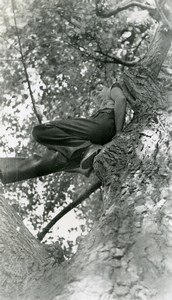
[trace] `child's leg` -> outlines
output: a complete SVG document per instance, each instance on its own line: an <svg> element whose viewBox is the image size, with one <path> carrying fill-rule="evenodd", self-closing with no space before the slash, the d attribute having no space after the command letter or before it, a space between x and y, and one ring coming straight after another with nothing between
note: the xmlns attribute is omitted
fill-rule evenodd
<svg viewBox="0 0 172 300"><path fill-rule="evenodd" d="M56 172L61 171L66 163L67 163L67 159L61 154L57 152L52 151L48 151L45 155L42 156L34 155L32 157L26 158L0 158L0 163L1 179L4 184L6 183L10 183L37 177L47 175Z"/></svg>

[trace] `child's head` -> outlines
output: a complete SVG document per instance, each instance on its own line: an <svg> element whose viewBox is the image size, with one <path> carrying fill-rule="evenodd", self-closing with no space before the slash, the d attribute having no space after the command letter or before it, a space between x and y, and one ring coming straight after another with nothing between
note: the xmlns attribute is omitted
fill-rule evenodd
<svg viewBox="0 0 172 300"><path fill-rule="evenodd" d="M98 108L104 100L107 99L109 88L105 87L107 86L102 85L98 84L100 85L97 85L96 89L92 91L91 96L93 100L93 101Z"/></svg>

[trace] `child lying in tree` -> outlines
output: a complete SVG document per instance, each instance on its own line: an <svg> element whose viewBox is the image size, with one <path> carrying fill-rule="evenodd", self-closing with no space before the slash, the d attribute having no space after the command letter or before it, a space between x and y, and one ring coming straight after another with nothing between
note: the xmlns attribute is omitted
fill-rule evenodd
<svg viewBox="0 0 172 300"><path fill-rule="evenodd" d="M86 175L87 177L92 167L92 163L95 156L103 145L111 141L115 134L121 131L125 120L126 104L126 99L121 89L115 84L108 88L104 88L100 93L96 104L99 105L99 110L87 119L80 118L61 120L62 119L35 126L33 129L32 135L37 142L47 147L48 151L42 156L34 155L28 158L0 158L1 179L3 183L9 183L24 180L62 171L73 172L78 172ZM101 101L101 104L97 102Z"/></svg>

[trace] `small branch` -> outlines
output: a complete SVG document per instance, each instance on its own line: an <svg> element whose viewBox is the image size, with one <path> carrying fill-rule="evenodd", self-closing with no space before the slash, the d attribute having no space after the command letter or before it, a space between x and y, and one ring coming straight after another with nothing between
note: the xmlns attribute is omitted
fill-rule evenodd
<svg viewBox="0 0 172 300"><path fill-rule="evenodd" d="M142 36L140 40L137 44L134 50L133 51L134 55L135 55L138 49L142 43L146 38L148 35L148 34L146 31L143 36Z"/></svg>
<svg viewBox="0 0 172 300"><path fill-rule="evenodd" d="M39 123L41 123L41 118L38 112L37 111L34 98L33 95L33 94L30 81L29 78L25 61L22 48L20 37L18 29L16 16L15 11L15 4L14 0L10 0L12 1L12 7L14 19L15 26L17 38L18 40L19 49L21 57L21 61L23 65L24 71L26 77L27 85L28 83L28 88L32 103L34 112L37 118Z"/></svg>
<svg viewBox="0 0 172 300"><path fill-rule="evenodd" d="M17 52L20 52L18 48L16 47L14 46L16 45L11 44L8 40L1 35L0 34L0 38L1 38L12 47L15 49L16 49Z"/></svg>
<svg viewBox="0 0 172 300"><path fill-rule="evenodd" d="M43 232L38 233L37 238L38 238L41 242L44 237L49 231L56 223L58 221L65 215L70 211L81 203L87 198L94 192L99 188L101 187L101 182L98 180L97 180L85 191L74 201L67 206L58 214L54 217L42 231Z"/></svg>
<svg viewBox="0 0 172 300"><path fill-rule="evenodd" d="M133 61L127 61L120 58L116 56L112 56L106 53L102 50L102 47L101 49L99 44L99 51L97 50L96 52L106 57L111 59L110 63L111 62L112 63L116 63L126 66L133 66L139 62L139 59L137 59ZM105 60L106 63L109 60Z"/></svg>
<svg viewBox="0 0 172 300"><path fill-rule="evenodd" d="M116 7L115 9L108 12L103 11L101 7L99 7L100 5L100 0L95 0L96 10L96 15L99 17L104 18L108 18L112 16L114 17L115 16L120 12L134 6L136 6L144 10L148 10L147 11L152 14L150 15L155 15L156 13L156 8L153 7L149 5L143 4L139 3L141 2L133 1L134 2L130 1L131 2L126 1Z"/></svg>
<svg viewBox="0 0 172 300"><path fill-rule="evenodd" d="M4 62L4 61L7 62L21 62L21 60L19 59L1 59L0 57L0 63L1 61Z"/></svg>
<svg viewBox="0 0 172 300"><path fill-rule="evenodd" d="M81 52L82 54L83 55L89 59L92 59L99 62L107 64L109 63L116 64L120 64L126 66L133 66L140 61L137 59L133 61L126 61L122 59L115 56L111 56L105 53L99 51L95 51L98 53L103 55L106 59L102 59L99 57L94 56L93 54L89 53L82 47L84 51L82 51L78 45L76 43L74 44L68 42L68 45L71 46ZM108 57L110 59L107 59Z"/></svg>
<svg viewBox="0 0 172 300"><path fill-rule="evenodd" d="M135 61L127 61L120 58L116 56L112 56L107 54L108 53L104 53L100 47L100 46L97 41L98 49L99 47L100 51L94 51L105 57L105 59L101 59L101 57L98 57L92 54L87 51L86 50L83 46L78 45L76 41L74 44L71 40L71 36L69 36L66 32L66 36L70 39L71 42L68 42L68 45L71 46L81 52L81 54L85 56L88 59L92 59L98 62L105 64L110 64L108 63L115 64L122 64L120 65L131 67L136 65L139 61L139 59L133 60ZM71 23L64 15L63 18L69 22L70 22L71 25L75 26L75 24ZM80 48L80 47L83 49L82 51Z"/></svg>

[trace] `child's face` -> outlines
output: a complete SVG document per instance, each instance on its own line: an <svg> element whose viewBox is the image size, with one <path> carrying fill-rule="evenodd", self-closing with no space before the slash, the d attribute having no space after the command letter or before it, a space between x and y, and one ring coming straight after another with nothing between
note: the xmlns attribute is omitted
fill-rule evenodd
<svg viewBox="0 0 172 300"><path fill-rule="evenodd" d="M105 100L107 96L107 92L108 88L104 86L100 85L102 86L98 86L96 90L92 92L92 96L93 100L96 105L96 106L100 106L103 100Z"/></svg>

